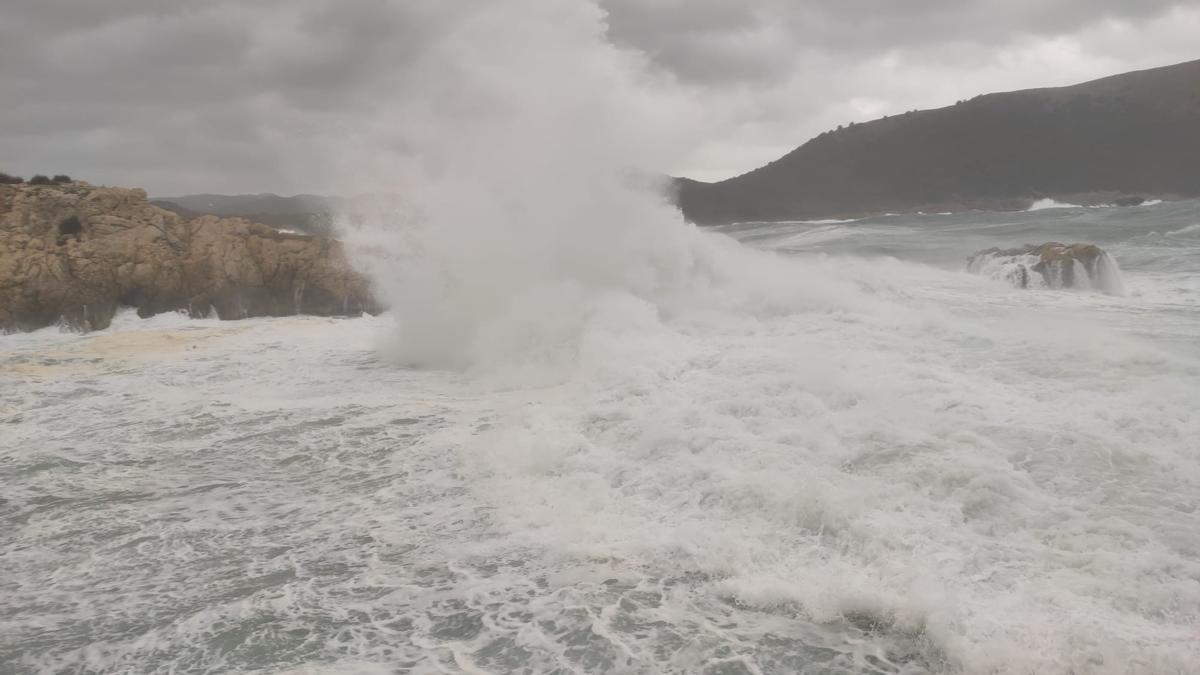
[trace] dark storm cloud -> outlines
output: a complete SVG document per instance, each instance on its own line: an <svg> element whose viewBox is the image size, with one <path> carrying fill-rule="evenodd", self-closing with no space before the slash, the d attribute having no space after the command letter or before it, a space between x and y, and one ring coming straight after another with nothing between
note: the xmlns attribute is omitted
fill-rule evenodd
<svg viewBox="0 0 1200 675"><path fill-rule="evenodd" d="M1180 3L1176 0L913 0L898 2L891 0L761 0L743 3L712 0L604 0L602 4L610 11L610 34L614 40L648 52L660 64L686 78L701 82L778 78L788 73L797 54L815 50L857 59L906 47L965 42L986 46L1002 45L1019 35L1051 36L1077 30L1095 22L1112 19L1137 21L1159 15Z"/></svg>
<svg viewBox="0 0 1200 675"><path fill-rule="evenodd" d="M1075 83L1109 74L1200 58L1195 36L1200 33L1200 1L1191 0L757 0L745 3L685 0L601 0L610 13L609 34L612 41L646 52L657 65L706 92L714 105L729 107L731 116L720 137L698 149L682 169L704 179L719 178L744 171L774 159L821 131L852 121L862 121L915 108L936 107L984 92Z"/></svg>
<svg viewBox="0 0 1200 675"><path fill-rule="evenodd" d="M103 0L11 0L0 4L0 171L73 173L101 182L145 185L157 194L200 191L319 190L323 185L311 145L351 129L409 89L407 69L454 19L455 10L484 0ZM1196 2L1083 0L869 0L748 0L603 0L611 40L647 52L652 62L698 90L701 103L715 112L708 142L678 169L710 176L744 170L841 121L927 105L988 90L1048 84L1200 56L1193 43L1200 10Z"/></svg>
<svg viewBox="0 0 1200 675"><path fill-rule="evenodd" d="M0 84L4 93L0 114L0 158L9 172L69 172L106 181L145 184L158 192L191 189L248 189L279 184L292 151L316 128L342 124L389 86L398 65L420 51L422 36L436 25L435 13L411 2L403 10L387 0L340 3L302 0L298 2L111 2L32 0L0 5Z"/></svg>

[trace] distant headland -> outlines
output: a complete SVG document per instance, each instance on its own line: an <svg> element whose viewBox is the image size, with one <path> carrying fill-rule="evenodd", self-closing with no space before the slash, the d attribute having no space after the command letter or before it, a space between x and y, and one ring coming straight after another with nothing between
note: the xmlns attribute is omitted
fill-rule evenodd
<svg viewBox="0 0 1200 675"><path fill-rule="evenodd" d="M894 212L1027 209L1034 201L1048 198L1077 204L1136 203L1142 200L1200 197L1200 62L1196 61L1122 74L1072 86L982 95L947 107L896 115L823 133L772 163L726 181L707 183L681 178L675 181L678 203L686 217L697 224L858 217Z"/></svg>

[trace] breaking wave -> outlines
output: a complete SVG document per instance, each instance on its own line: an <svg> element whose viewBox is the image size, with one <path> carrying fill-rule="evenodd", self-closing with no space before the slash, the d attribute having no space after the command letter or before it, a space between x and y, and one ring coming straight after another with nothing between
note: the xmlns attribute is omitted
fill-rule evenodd
<svg viewBox="0 0 1200 675"><path fill-rule="evenodd" d="M540 0L412 3L435 16L417 59L398 73L400 97L341 164L385 168L403 199L346 228L351 249L392 309L382 318L138 324L91 336L38 335L4 343L0 412L4 429L0 523L11 540L0 595L0 667L22 672L296 672L929 673L1185 673L1199 661L1200 465L1197 460L1200 322L1174 304L1088 293L1024 293L962 273L966 239L1025 236L1034 225L995 224L987 213L935 218L953 243L953 264L942 266L856 247L829 255L821 245L887 238L903 253L936 247L929 220L850 238L838 224L806 235L807 224L761 226L804 254L784 257L684 223L646 170L667 168L698 127L689 93L648 70L644 57L609 45L598 5ZM1113 286L1122 273L1106 255L1091 269L1049 265L1045 284ZM1025 264L991 256L980 269ZM754 224L730 234L754 242Z"/></svg>
<svg viewBox="0 0 1200 675"><path fill-rule="evenodd" d="M1083 208L1081 205L1068 203L1059 202L1051 198L1044 198L1036 201L1026 210L1031 211L1039 211L1053 209L1068 209Z"/></svg>

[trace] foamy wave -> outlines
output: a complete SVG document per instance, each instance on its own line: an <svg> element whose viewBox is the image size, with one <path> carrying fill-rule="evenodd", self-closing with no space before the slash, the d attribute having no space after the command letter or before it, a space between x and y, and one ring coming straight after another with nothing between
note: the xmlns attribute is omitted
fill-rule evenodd
<svg viewBox="0 0 1200 675"><path fill-rule="evenodd" d="M91 336L42 335L72 346L19 342L0 353L0 440L12 486L0 506L12 542L0 608L6 664L18 672L211 671L377 672L376 664L416 672L716 672L728 668L734 653L750 673L804 669L908 675L945 670L1002 674L1087 672L1097 663L1153 663L1149 672L1186 672L1200 657L1194 636L1197 515L1185 498L1200 491L1194 447L1198 364L1114 328L1084 294L1014 295L960 274L900 261L821 257L790 259L743 248L699 231L690 289L647 299L619 290L549 299L539 315L494 316L495 341L545 340L547 332L526 332L575 299L587 308L571 316L567 359L513 362L538 348L499 348L487 373L400 369L378 358L373 341L396 339L386 318L216 321L193 332L156 318L158 330Z"/></svg>
<svg viewBox="0 0 1200 675"><path fill-rule="evenodd" d="M421 159L395 178L413 204L350 232L351 246L393 307L393 317L349 320L293 319L208 326L184 339L179 329L88 337L48 335L72 348L23 342L0 355L5 531L9 538L0 611L3 657L21 672L357 671L468 672L887 672L1067 673L1142 663L1159 672L1185 672L1200 659L1195 638L1197 514L1187 496L1200 493L1195 451L1196 364L1107 325L1086 311L1098 299L1084 294L1015 295L955 272L890 259L784 258L687 226L665 199L626 169L661 166L693 100L659 95L639 58L605 43L604 11L593 3L499 1L399 3L437 14L412 74L399 67L396 106L380 105L382 135L369 147L415 147ZM1047 270L1049 284L1090 277L1073 266ZM1066 299L1051 312L1034 305Z"/></svg>
<svg viewBox="0 0 1200 675"><path fill-rule="evenodd" d="M1180 229L1166 232L1163 236L1165 237L1182 238L1192 238L1192 236L1200 236L1200 222Z"/></svg>
<svg viewBox="0 0 1200 675"><path fill-rule="evenodd" d="M823 225L853 223L863 219L859 218L860 219L822 219L814 220L786 221L806 224Z"/></svg>
<svg viewBox="0 0 1200 675"><path fill-rule="evenodd" d="M1026 211L1038 211L1052 209L1063 209L1084 208L1083 206L1075 204L1060 202L1050 198L1046 198L1035 201Z"/></svg>

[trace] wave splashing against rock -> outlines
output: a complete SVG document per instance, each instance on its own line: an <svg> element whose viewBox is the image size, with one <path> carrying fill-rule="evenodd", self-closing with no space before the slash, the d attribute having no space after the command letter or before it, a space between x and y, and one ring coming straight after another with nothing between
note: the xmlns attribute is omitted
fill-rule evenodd
<svg viewBox="0 0 1200 675"><path fill-rule="evenodd" d="M1109 295L1125 295L1124 283L1121 271L1115 259L1102 249L1094 245L1082 243L1066 244L1051 242L1036 246L1030 245L1009 249L991 248L974 253L968 261L967 268L970 272L1009 282L1019 288L1066 289L1096 290Z"/></svg>

